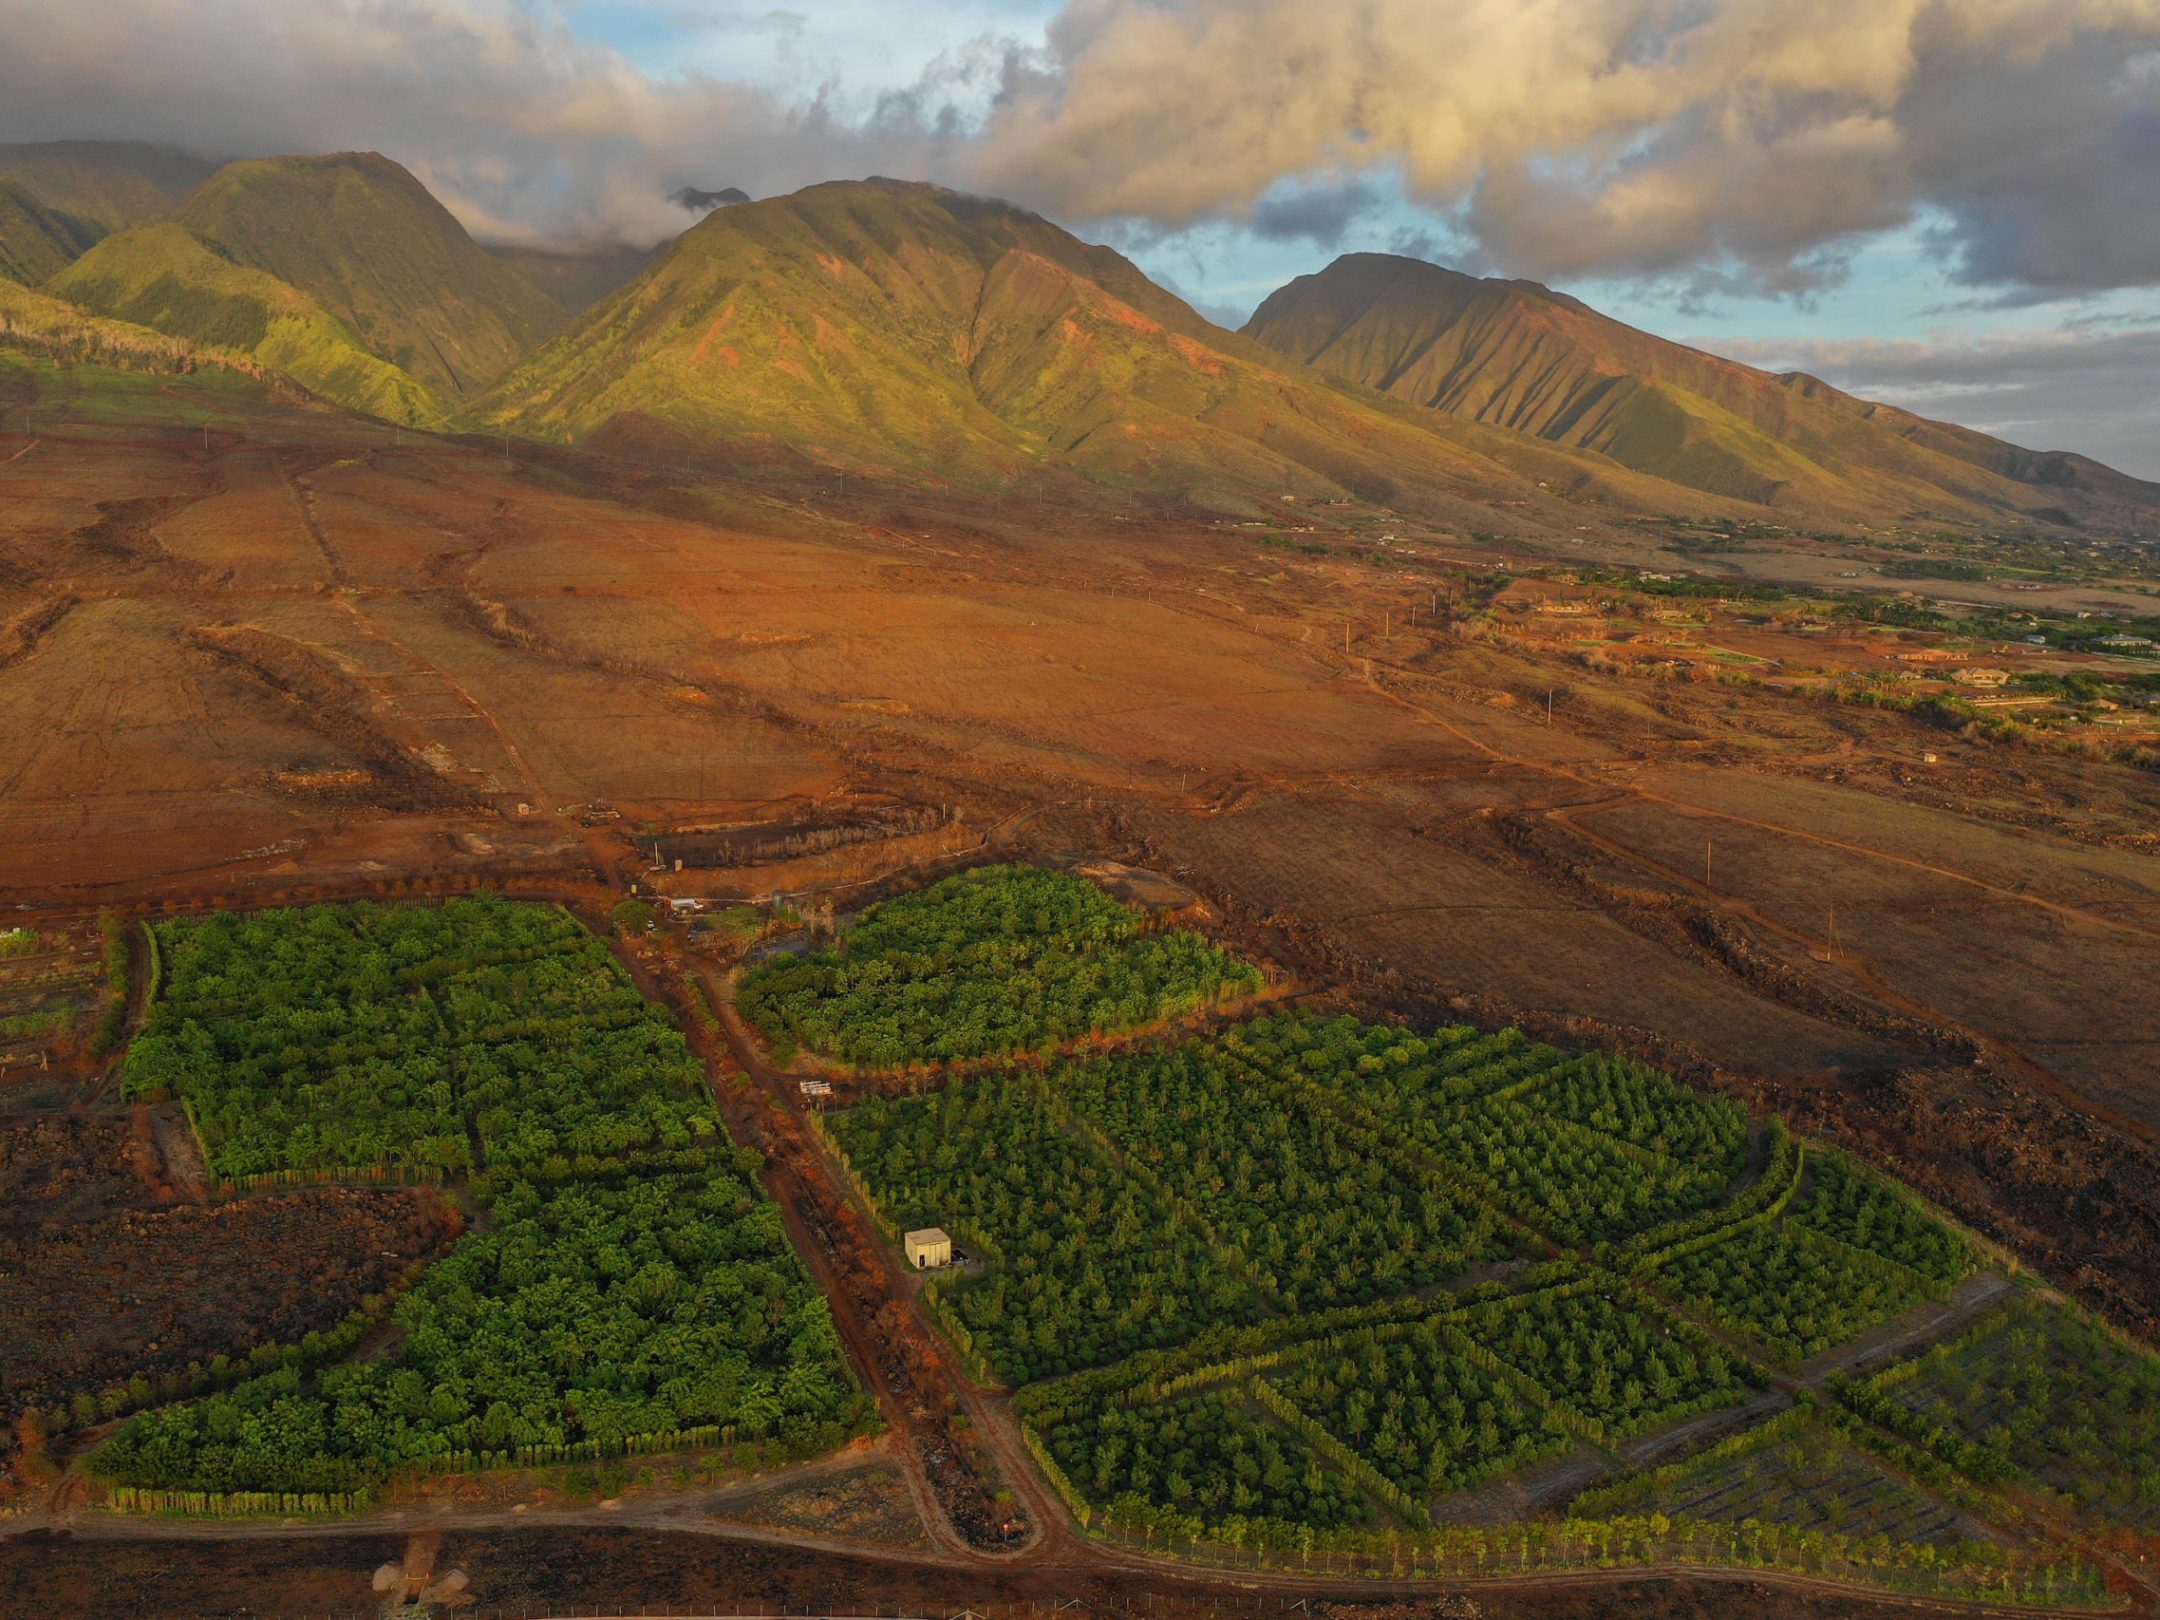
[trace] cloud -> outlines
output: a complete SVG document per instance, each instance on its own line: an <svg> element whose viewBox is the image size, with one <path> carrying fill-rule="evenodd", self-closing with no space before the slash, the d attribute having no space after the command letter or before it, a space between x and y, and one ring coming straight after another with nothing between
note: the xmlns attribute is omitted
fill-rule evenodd
<svg viewBox="0 0 2160 1620"><path fill-rule="evenodd" d="M1298 188L1265 196L1253 208L1250 224L1255 233L1267 240L1282 241L1304 238L1329 249L1338 245L1353 222L1382 205L1384 199L1378 188L1361 180L1346 183Z"/></svg>
<svg viewBox="0 0 2160 1620"><path fill-rule="evenodd" d="M2160 400L2152 381L2160 372L2160 322L2149 316L2075 319L2059 326L1975 333L1951 327L1919 339L1777 340L1707 339L1700 345L1774 370L1806 370L1856 394L1961 423L2037 449L2074 448L2129 473L2160 481Z"/></svg>
<svg viewBox="0 0 2160 1620"><path fill-rule="evenodd" d="M510 239L655 241L682 229L681 212L665 199L676 187L739 185L764 194L836 177L938 169L948 141L933 107L842 116L828 91L795 98L693 72L656 80L613 51L578 37L562 19L513 0L107 0L89 6L52 6L41 0L0 0L0 140L123 138L175 143L212 156L377 149L409 165L475 230Z"/></svg>
<svg viewBox="0 0 2160 1620"><path fill-rule="evenodd" d="M1937 208L1948 222L1944 247L1965 279L2098 287L2159 280L2160 77L2139 53L2160 50L2160 0L1463 0L1441 8L1425 0L1161 0L1069 0L1039 54L1013 61L982 136L961 155L980 180L1068 218L1136 214L1167 226L1225 217L1260 223L1284 184L1339 188L1383 169L1399 171L1415 200L1459 219L1489 258L1517 273L1556 278L1735 266L1758 289L1801 293L1835 277L1840 245Z"/></svg>
<svg viewBox="0 0 2160 1620"><path fill-rule="evenodd" d="M1922 219L1951 275L1978 288L2089 289L2160 283L2160 0L1296 0L1065 0L1026 44L1051 0L967 0L942 10L843 0L820 12L672 0L123 0L0 0L0 139L113 136L177 142L213 154L370 147L407 162L473 224L499 236L654 239L680 225L664 197L682 184L774 194L820 179L889 172L998 193L1091 232L1162 236L1217 222L1245 226L1261 241L1337 242L1402 224L1404 195L1472 262L1547 280L1620 275L1801 296L1836 281L1856 241ZM643 69L590 34L628 17L664 73Z"/></svg>

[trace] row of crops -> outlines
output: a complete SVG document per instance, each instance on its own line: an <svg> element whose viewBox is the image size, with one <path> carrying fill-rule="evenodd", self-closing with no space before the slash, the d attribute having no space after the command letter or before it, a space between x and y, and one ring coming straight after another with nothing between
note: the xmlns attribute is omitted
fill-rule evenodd
<svg viewBox="0 0 2160 1620"><path fill-rule="evenodd" d="M869 1416L824 1305L755 1179L757 1158L726 1142L682 1035L647 1005L598 940L557 909L473 898L434 907L327 906L159 923L163 992L125 1063L131 1095L175 1095L194 1118L210 1163L223 1177L355 1171L384 1163L471 1174L484 1217L390 1309L381 1353L332 1366L289 1366L204 1398L131 1417L91 1460L97 1474L133 1490L348 1502L394 1474L615 1455L673 1442L755 1443L797 1454L834 1446Z"/></svg>
<svg viewBox="0 0 2160 1620"><path fill-rule="evenodd" d="M2020 1292L1962 1334L1868 1379L1841 1387L1840 1398L1850 1410L1889 1433L1898 1434L1975 1483L2035 1488L2078 1518L2160 1531L2160 1359L2130 1345L2066 1305Z"/></svg>

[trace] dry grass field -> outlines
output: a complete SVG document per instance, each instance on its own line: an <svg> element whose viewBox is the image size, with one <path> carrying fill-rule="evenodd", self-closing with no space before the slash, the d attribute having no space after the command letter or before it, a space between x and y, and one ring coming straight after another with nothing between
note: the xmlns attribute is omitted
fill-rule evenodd
<svg viewBox="0 0 2160 1620"><path fill-rule="evenodd" d="M1476 625L1494 570L1537 565L1538 546L1433 533L1388 551L1362 538L1384 515L1299 513L1302 550L1196 514L1057 485L1009 502L759 473L743 481L483 440L435 440L201 381L17 368L0 421L0 893L51 908L539 876L622 885L647 877L647 834L765 821L807 826L870 793L953 812L953 836L899 838L789 867L806 879L876 877L949 848L1137 859L1188 882L1254 947L1374 1008L1524 1020L1537 1032L1636 1048L1881 1156L2052 1276L2147 1331L2160 1315L2160 994L2159 778L2135 767L2004 744L1758 685L1632 677ZM1626 563L1632 540L1555 536L1553 558ZM769 894L769 873L696 872L705 892Z"/></svg>

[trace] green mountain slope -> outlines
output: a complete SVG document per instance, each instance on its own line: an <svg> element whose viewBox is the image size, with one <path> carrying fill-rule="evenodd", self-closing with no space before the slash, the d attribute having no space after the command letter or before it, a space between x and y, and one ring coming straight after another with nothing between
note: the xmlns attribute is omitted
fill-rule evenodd
<svg viewBox="0 0 2160 1620"><path fill-rule="evenodd" d="M1288 357L1424 407L1601 453L1638 471L1728 498L1828 517L1936 516L1981 523L2014 516L2108 520L2160 500L2160 490L2076 455L2028 452L1977 433L1857 399L1805 374L1773 375L1638 331L1532 282L1477 279L1415 259L1354 253L1275 292L1256 312L1244 332Z"/></svg>
<svg viewBox="0 0 2160 1620"><path fill-rule="evenodd" d="M289 157L229 164L194 192L178 217L180 224L219 256L237 265L265 272L301 291L349 327L369 352L449 397L476 393L562 324L564 312L512 267L479 247L440 203L405 169L378 154L347 154L320 157Z"/></svg>
<svg viewBox="0 0 2160 1620"><path fill-rule="evenodd" d="M623 246L564 252L487 243L485 251L515 269L569 315L577 315L627 283L651 263L655 251Z"/></svg>
<svg viewBox="0 0 2160 1620"><path fill-rule="evenodd" d="M0 277L34 287L67 266L95 241L95 229L47 206L14 181L0 180Z"/></svg>
<svg viewBox="0 0 2160 1620"><path fill-rule="evenodd" d="M217 168L217 164L175 148L136 142L66 141L0 146L0 180L13 180L45 206L89 227L93 238L169 215Z"/></svg>
<svg viewBox="0 0 2160 1620"><path fill-rule="evenodd" d="M422 383L370 352L349 327L302 292L268 274L220 258L176 220L139 227L105 239L47 284L47 290L85 311L148 328L224 354L242 356L282 372L320 396L392 421L428 426L441 420L448 407Z"/></svg>
<svg viewBox="0 0 2160 1620"><path fill-rule="evenodd" d="M1210 324L1111 250L1090 246L1025 210L928 186L879 180L813 186L794 195L720 209L661 252L653 266L504 378L475 408L495 423L532 435L632 451L642 444L840 467L1006 489L1046 467L1233 507L1260 494L1339 494L1356 481L1368 495L1471 506L1488 522L1495 495L1534 507L1564 492L1610 500L1669 500L1670 493L1600 458L1406 407L1324 378Z"/></svg>

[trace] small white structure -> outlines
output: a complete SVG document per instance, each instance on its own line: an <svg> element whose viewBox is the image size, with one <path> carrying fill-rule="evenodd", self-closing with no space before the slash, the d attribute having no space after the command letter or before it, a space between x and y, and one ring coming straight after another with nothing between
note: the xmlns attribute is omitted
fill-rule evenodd
<svg viewBox="0 0 2160 1620"><path fill-rule="evenodd" d="M801 1093L806 1097L830 1097L833 1089L830 1082L818 1079L805 1079L800 1082Z"/></svg>
<svg viewBox="0 0 2160 1620"><path fill-rule="evenodd" d="M903 1236L903 1250L907 1263L914 1269L935 1269L950 1265L952 1261L952 1244L947 1233L937 1227L910 1231Z"/></svg>

